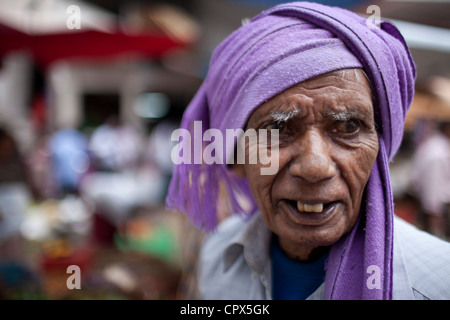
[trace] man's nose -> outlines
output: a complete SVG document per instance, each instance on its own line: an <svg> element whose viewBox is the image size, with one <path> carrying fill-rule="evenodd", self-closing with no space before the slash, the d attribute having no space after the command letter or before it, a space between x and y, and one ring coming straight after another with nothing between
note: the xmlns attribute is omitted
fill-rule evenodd
<svg viewBox="0 0 450 320"><path fill-rule="evenodd" d="M329 142L326 137L316 129L309 129L299 137L291 147L295 148L295 153L289 168L289 172L292 176L300 178L311 183L316 183L333 178L337 173L337 167L331 156L329 146Z"/></svg>

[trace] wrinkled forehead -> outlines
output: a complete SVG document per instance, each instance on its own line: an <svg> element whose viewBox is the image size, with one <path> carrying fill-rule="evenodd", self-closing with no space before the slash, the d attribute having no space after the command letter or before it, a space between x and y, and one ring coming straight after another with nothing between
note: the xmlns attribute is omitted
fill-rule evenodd
<svg viewBox="0 0 450 320"><path fill-rule="evenodd" d="M362 93L371 95L371 86L370 81L362 68L349 68L345 69L342 69L315 76L300 82L283 91L283 92L272 98L282 97L286 94L300 90L306 91L314 89L318 89L330 87L335 87L344 90L351 89Z"/></svg>
<svg viewBox="0 0 450 320"><path fill-rule="evenodd" d="M287 89L256 108L250 116L245 127L269 118L279 122L288 120L293 117L302 117L306 111L304 107L309 104L326 103L328 108L328 115L334 115L334 119L340 115L355 113L370 117L373 122L373 101L370 83L363 69L359 68L352 68L335 71L314 77L305 81L299 83Z"/></svg>

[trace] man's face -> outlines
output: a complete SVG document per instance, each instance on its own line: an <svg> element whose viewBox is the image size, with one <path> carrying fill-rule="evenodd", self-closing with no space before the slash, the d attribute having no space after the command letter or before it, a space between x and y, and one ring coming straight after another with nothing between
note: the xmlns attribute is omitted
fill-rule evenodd
<svg viewBox="0 0 450 320"><path fill-rule="evenodd" d="M303 248L310 249L331 245L352 228L357 219L365 186L378 152L378 139L374 122L372 100L370 86L364 74L359 68L331 73L308 80L293 87L276 96L256 109L249 118L246 129L279 129L278 155L279 169L275 175L260 175L261 164L247 164L237 165L236 173L247 178L253 196L269 229L279 237L281 247L291 258L305 260L301 253ZM247 143L246 154L252 152Z"/></svg>

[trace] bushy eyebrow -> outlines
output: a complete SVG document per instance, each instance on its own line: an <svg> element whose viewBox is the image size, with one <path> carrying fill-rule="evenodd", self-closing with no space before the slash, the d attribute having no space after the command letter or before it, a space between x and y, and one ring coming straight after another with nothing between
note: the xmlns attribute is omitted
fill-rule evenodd
<svg viewBox="0 0 450 320"><path fill-rule="evenodd" d="M348 110L340 112L332 110L328 110L325 114L325 117L329 118L335 121L347 121L351 119L356 118L365 119L366 117L362 114L353 109L352 110ZM302 111L298 108L294 108L293 110L289 111L271 111L270 115L271 115L272 119L277 123L286 122L292 118L299 115Z"/></svg>
<svg viewBox="0 0 450 320"><path fill-rule="evenodd" d="M299 106L295 106L292 110L277 110L278 108L271 107L276 110L269 111L271 112L267 115L262 114L264 113L255 114L253 122L257 123L261 123L263 121L267 121L269 116L271 118L270 120L278 124L287 122L291 120L292 118L297 117L301 118L307 115L304 110ZM366 114L365 111L359 110L361 108L351 107L344 107L347 109L338 108L338 110L332 110L328 110L322 115L325 117L333 121L347 121L353 119L357 119L363 121L366 125L370 126L370 123L365 123L373 121L369 121L371 117Z"/></svg>
<svg viewBox="0 0 450 320"><path fill-rule="evenodd" d="M332 110L328 110L325 114L325 116L335 121L346 121L350 120L354 118L358 118L362 120L366 118L365 115L364 115L360 113L355 110L348 110L340 112L339 112Z"/></svg>
<svg viewBox="0 0 450 320"><path fill-rule="evenodd" d="M270 116L271 114L272 119L277 123L286 122L290 120L292 118L296 116L300 113L300 109L296 108L292 109L294 110L288 111L271 111Z"/></svg>

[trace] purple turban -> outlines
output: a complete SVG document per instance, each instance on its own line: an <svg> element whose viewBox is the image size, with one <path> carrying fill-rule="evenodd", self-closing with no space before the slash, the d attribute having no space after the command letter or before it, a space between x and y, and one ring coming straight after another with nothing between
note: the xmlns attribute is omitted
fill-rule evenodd
<svg viewBox="0 0 450 320"><path fill-rule="evenodd" d="M353 229L332 246L326 266L325 299L392 299L393 204L388 165L401 144L406 113L414 96L415 67L405 42L398 30L389 22L382 22L379 28L367 26L366 19L344 9L305 2L295 2L276 6L260 14L234 32L218 46L212 56L207 77L184 113L181 127L193 133L194 121L201 121L203 132L211 128L218 129L225 137L225 130L244 128L252 111L271 98L296 84L319 75L338 70L352 68L363 68L371 81L375 119L379 135L379 152L367 184L360 216ZM180 164L175 166L166 202L168 208L187 213L195 225L205 230L213 230L217 224L218 201L220 184L226 186L234 213L253 215L258 209L253 200L246 180L235 177L226 166L226 160L233 155L235 144L227 142L219 152L224 164ZM379 268L382 277L381 290L370 290L366 284L367 270L374 266Z"/></svg>

